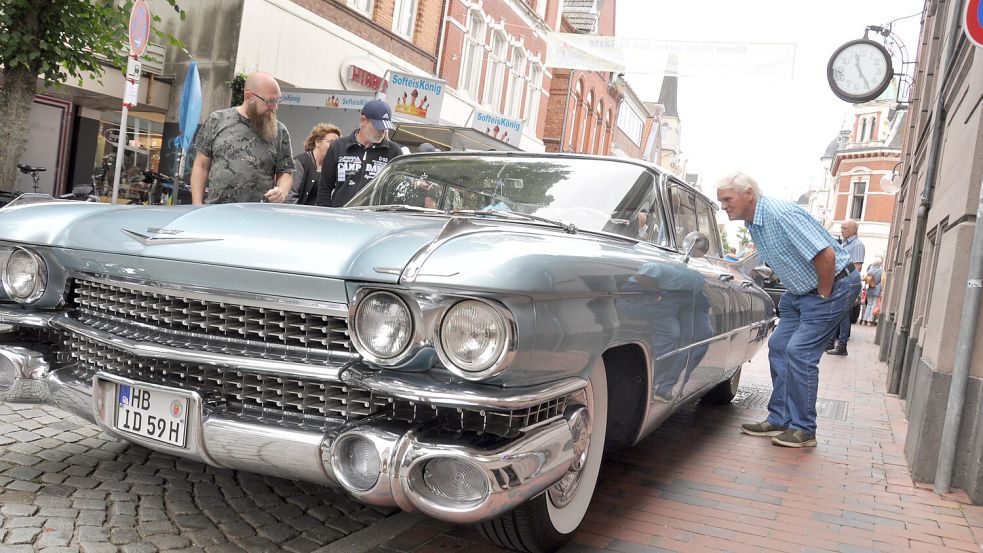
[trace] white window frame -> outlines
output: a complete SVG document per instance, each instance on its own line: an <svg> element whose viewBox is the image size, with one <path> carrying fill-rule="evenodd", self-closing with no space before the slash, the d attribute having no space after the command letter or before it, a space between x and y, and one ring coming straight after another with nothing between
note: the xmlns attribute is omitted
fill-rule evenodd
<svg viewBox="0 0 983 553"><path fill-rule="evenodd" d="M527 126L532 134L535 134L536 125L541 101L540 97L544 71L543 67L537 59L529 63L529 78L527 98L524 118Z"/></svg>
<svg viewBox="0 0 983 553"><path fill-rule="evenodd" d="M471 11L466 22L466 30L462 52L462 63L458 80L459 84L458 89L466 92L473 98L477 98L479 89L482 63L485 51L485 40L487 32L486 20L480 11Z"/></svg>
<svg viewBox="0 0 983 553"><path fill-rule="evenodd" d="M628 102L622 102L619 109L617 125L628 138L633 141L636 145L641 146L641 139L643 127L643 120L639 114L634 110Z"/></svg>
<svg viewBox="0 0 983 553"><path fill-rule="evenodd" d="M503 91L509 41L506 33L503 28L492 28L490 34L488 60L482 103L490 106L493 111L498 111Z"/></svg>
<svg viewBox="0 0 983 553"><path fill-rule="evenodd" d="M418 0L395 0L393 15L393 32L408 39L412 40L414 34L416 19L418 8Z"/></svg>
<svg viewBox="0 0 983 553"><path fill-rule="evenodd" d="M361 13L371 18L373 9L374 0L347 0L347 6L352 9Z"/></svg>
<svg viewBox="0 0 983 553"><path fill-rule="evenodd" d="M662 122L660 126L660 135L661 145L664 146L672 145L671 135L672 131L671 125L667 122Z"/></svg>
<svg viewBox="0 0 983 553"><path fill-rule="evenodd" d="M846 215L846 219L854 219L858 221L863 221L869 201L869 184L870 180L868 174L864 174L863 176L857 175L851 179L850 191ZM862 203L859 216L854 215L854 204L859 197L863 203ZM862 195L857 193L857 184L864 184L864 191Z"/></svg>
<svg viewBox="0 0 983 553"><path fill-rule="evenodd" d="M507 96L505 113L510 117L519 118L522 113L522 102L526 86L526 66L528 63L528 56L521 45L515 43L510 61L510 82Z"/></svg>

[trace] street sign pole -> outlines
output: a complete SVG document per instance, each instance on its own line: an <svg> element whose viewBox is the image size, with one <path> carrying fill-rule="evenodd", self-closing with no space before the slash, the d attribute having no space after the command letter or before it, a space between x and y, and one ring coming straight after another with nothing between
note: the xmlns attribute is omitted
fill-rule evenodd
<svg viewBox="0 0 983 553"><path fill-rule="evenodd" d="M111 201L114 206L117 202L122 169L124 150L128 135L127 124L128 108L137 105L140 77L142 65L139 58L146 49L149 38L151 17L146 0L137 0L131 10L128 31L128 37L130 49L125 78L126 82L122 107L119 137L118 138L112 196Z"/></svg>

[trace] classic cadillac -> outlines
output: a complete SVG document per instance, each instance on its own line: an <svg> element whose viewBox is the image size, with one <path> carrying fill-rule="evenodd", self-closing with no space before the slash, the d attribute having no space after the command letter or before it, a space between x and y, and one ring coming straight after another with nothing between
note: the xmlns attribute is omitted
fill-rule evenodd
<svg viewBox="0 0 983 553"><path fill-rule="evenodd" d="M491 542L522 551L552 551L561 546L580 525L595 489L604 449L632 446L688 401L729 402L735 396L742 367L765 341L775 319L772 301L752 281L723 263L714 205L687 185L653 166L629 160L575 156L440 153L402 156L389 165L343 209L271 204L155 207L81 203L26 196L0 210L0 262L4 295L0 304L0 398L6 401L48 403L89 420L119 439L209 464L342 487L358 501L416 511L451 523L478 523Z"/></svg>

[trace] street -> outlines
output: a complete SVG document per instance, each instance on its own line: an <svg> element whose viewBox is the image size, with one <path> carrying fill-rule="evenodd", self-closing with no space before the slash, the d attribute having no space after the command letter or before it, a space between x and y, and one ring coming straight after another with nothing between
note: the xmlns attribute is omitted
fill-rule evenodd
<svg viewBox="0 0 983 553"><path fill-rule="evenodd" d="M220 469L158 453L109 437L93 425L51 407L0 403L0 538L0 553L59 552L101 553L105 552L150 553L158 551L209 552L309 552L377 522L395 511L366 507L349 500L345 494L321 487L238 471Z"/></svg>

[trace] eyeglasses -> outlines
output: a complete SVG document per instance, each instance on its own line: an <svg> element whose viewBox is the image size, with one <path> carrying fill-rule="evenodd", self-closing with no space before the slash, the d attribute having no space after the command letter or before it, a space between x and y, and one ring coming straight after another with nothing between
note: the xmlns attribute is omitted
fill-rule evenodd
<svg viewBox="0 0 983 553"><path fill-rule="evenodd" d="M277 106L281 102L282 98L271 99L267 100L255 92L256 91L249 90L254 96L258 98L265 103L267 107L273 107Z"/></svg>

